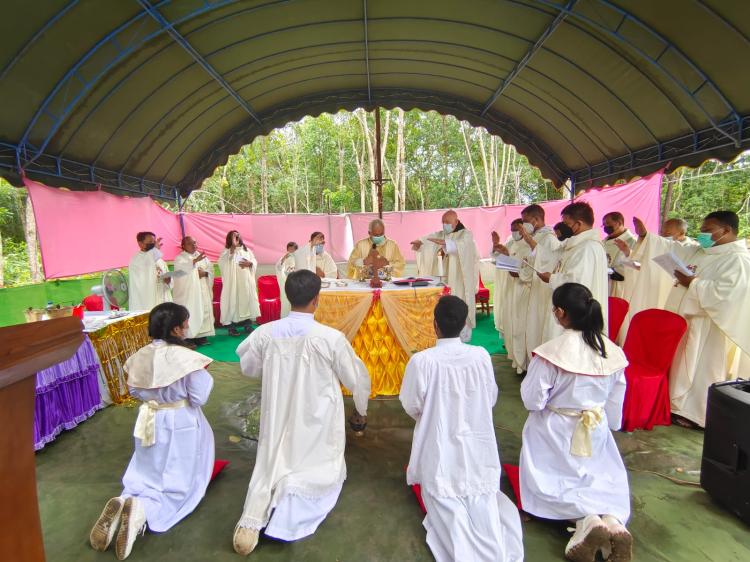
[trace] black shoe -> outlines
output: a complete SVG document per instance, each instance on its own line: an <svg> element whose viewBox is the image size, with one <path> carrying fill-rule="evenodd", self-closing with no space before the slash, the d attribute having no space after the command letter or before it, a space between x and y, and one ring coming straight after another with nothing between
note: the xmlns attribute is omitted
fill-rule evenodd
<svg viewBox="0 0 750 562"><path fill-rule="evenodd" d="M249 334L253 332L254 330L254 328L251 323L248 322L248 323L243 326L243 328L246 334Z"/></svg>
<svg viewBox="0 0 750 562"><path fill-rule="evenodd" d="M197 345L195 346L200 346L207 345L208 343L208 339L205 337L200 337L202 338L197 338L192 341Z"/></svg>
<svg viewBox="0 0 750 562"><path fill-rule="evenodd" d="M238 331L236 327L233 326L228 328L228 335L231 336L236 337L241 335L239 331Z"/></svg>

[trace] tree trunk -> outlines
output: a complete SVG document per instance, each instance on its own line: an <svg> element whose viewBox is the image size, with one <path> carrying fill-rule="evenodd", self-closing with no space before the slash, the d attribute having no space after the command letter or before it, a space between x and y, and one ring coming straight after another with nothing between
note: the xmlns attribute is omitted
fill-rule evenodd
<svg viewBox="0 0 750 562"><path fill-rule="evenodd" d="M219 191L218 195L219 197L220 213L226 213L225 204L224 193L225 185L228 185L227 174L227 170L229 162L222 167L222 174L221 179L219 183Z"/></svg>
<svg viewBox="0 0 750 562"><path fill-rule="evenodd" d="M356 146L354 139L351 139L356 168L360 187L360 212L366 212L366 196L367 192L366 185L366 180L364 172L364 158L365 154L363 145L361 156ZM364 139L363 144L364 146Z"/></svg>
<svg viewBox="0 0 750 562"><path fill-rule="evenodd" d="M28 259L32 282L37 283L43 281L39 265L37 253L38 246L35 219L31 199L27 194L26 201L24 227L24 232L27 250Z"/></svg>
<svg viewBox="0 0 750 562"><path fill-rule="evenodd" d="M0 287L4 287L4 259L2 234L0 231Z"/></svg>
<svg viewBox="0 0 750 562"><path fill-rule="evenodd" d="M463 121L460 125L467 157L477 190L479 192L482 202L482 206L486 206L486 203L483 192L479 183L478 178L473 162Z"/></svg>
<svg viewBox="0 0 750 562"><path fill-rule="evenodd" d="M267 155L267 138L262 136L260 144L261 146L261 213L268 213L268 178Z"/></svg>
<svg viewBox="0 0 750 562"><path fill-rule="evenodd" d="M406 165L405 142L405 112L399 108L397 110L398 117L397 140L397 153L399 156L397 160L397 175L398 181L394 183L395 198L399 200L399 208L403 211L406 207Z"/></svg>
<svg viewBox="0 0 750 562"><path fill-rule="evenodd" d="M367 113L361 109L357 109L355 113L361 126L362 132L366 142L369 167L369 180L375 179L375 153L369 129L367 118ZM372 206L373 212L378 213L377 188L374 181L369 181L371 189L370 188Z"/></svg>

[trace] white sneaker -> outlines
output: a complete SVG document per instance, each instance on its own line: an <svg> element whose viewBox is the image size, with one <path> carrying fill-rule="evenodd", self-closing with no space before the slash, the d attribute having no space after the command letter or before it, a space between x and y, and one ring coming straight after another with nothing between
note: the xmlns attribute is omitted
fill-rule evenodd
<svg viewBox="0 0 750 562"><path fill-rule="evenodd" d="M236 526L233 538L233 546L236 553L244 556L248 555L254 550L258 543L260 530Z"/></svg>
<svg viewBox="0 0 750 562"><path fill-rule="evenodd" d="M574 562L594 562L596 555L599 550L606 550L610 548L610 536L607 526L598 515L589 515L584 518L577 521L574 533L567 545L565 551L565 557Z"/></svg>
<svg viewBox="0 0 750 562"><path fill-rule="evenodd" d="M124 507L125 499L121 497L113 497L105 505L103 510L93 527L90 533L90 544L95 550L104 551L108 548L117 530L123 508Z"/></svg>
<svg viewBox="0 0 750 562"><path fill-rule="evenodd" d="M632 557L632 536L623 524L615 517L611 515L603 515L602 520L607 526L610 534L611 550L611 555L608 559L609 562L629 562Z"/></svg>
<svg viewBox="0 0 750 562"><path fill-rule="evenodd" d="M121 517L121 522L115 545L115 553L118 560L125 560L131 552L134 543L138 534L145 532L146 522L146 516L142 504L136 498L128 497L125 502Z"/></svg>

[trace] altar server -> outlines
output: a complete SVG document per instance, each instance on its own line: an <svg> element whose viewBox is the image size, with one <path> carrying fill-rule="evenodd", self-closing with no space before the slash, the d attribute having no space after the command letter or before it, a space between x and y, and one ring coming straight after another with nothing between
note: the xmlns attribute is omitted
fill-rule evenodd
<svg viewBox="0 0 750 562"><path fill-rule="evenodd" d="M157 239L154 233L145 231L137 233L136 239L140 250L131 260L128 268L129 288L129 297L128 310L149 311L158 304L173 301L170 288L171 278L167 275L169 271L166 263L162 258L161 248L162 244L161 238Z"/></svg>
<svg viewBox="0 0 750 562"><path fill-rule="evenodd" d="M635 222L639 237L645 238L645 255L653 255L652 245L671 251L696 273L690 276L674 271L677 284L669 293L665 309L685 317L689 329L676 351L669 376L671 407L673 413L700 427L704 427L708 389L711 384L746 375L750 366L750 331L747 326L750 315L750 255L745 241L738 238L739 218L733 211L715 211L704 218L697 240L700 246L686 245L649 234L641 221ZM641 265L641 274L658 265L644 261Z"/></svg>
<svg viewBox="0 0 750 562"><path fill-rule="evenodd" d="M423 521L427 534L426 539L436 561L512 562L524 560L521 524L516 506L499 490L501 468L493 421L493 408L497 400L498 390L490 357L484 348L463 344L458 336L465 325L468 312L467 304L455 296L443 296L434 308L434 327L438 339L436 347L414 354L407 365L399 398L405 410L416 422L407 474L408 485L419 484L427 513Z"/></svg>
<svg viewBox="0 0 750 562"><path fill-rule="evenodd" d="M290 309L290 305L285 293L284 288L287 276L295 270L295 265L294 252L298 250L298 244L292 241L286 244L286 252L279 260L276 264L276 275L278 284L280 289L281 311L280 319L286 317L289 313Z"/></svg>
<svg viewBox="0 0 750 562"><path fill-rule="evenodd" d="M190 328L189 337L195 345L204 345L207 341L207 336L215 336L213 306L213 283L214 279L213 266L203 252L199 252L194 238L188 236L182 239L181 247L183 251L176 256L174 263L174 272L183 272L183 276L175 276L173 296L175 302L187 308L190 314L189 324Z"/></svg>
<svg viewBox="0 0 750 562"><path fill-rule="evenodd" d="M623 351L602 334L604 325L600 304L585 286L575 283L560 285L553 293L554 316L564 329L562 335L536 348L526 376L521 386L521 397L530 414L524 426L520 459L520 487L524 511L541 518L576 521L575 531L565 550L566 557L575 562L594 562L597 552L601 550L606 560L625 562L631 559L632 537L624 526L630 515L630 496L626 470L611 431L620 429L626 384L624 372L627 362Z"/></svg>
<svg viewBox="0 0 750 562"><path fill-rule="evenodd" d="M214 436L201 408L208 400L214 381L205 368L213 360L183 346L189 330L189 314L186 308L174 303L162 303L150 312L148 332L153 342L142 348L127 360L124 369L128 376L128 389L133 398L142 401L134 428L135 450L122 480L124 488L121 495L108 501L90 533L90 543L95 550L105 551L117 533L114 553L122 561L129 556L136 538L146 527L153 532L166 532L193 511L204 496L214 466Z"/></svg>
<svg viewBox="0 0 750 562"><path fill-rule="evenodd" d="M604 240L604 247L607 255L608 265L613 271L609 275L609 295L614 297L623 298L626 269L624 262L626 256L621 247L621 243L631 249L635 246L637 239L630 230L625 227L623 214L616 211L605 214L602 221L602 227L607 236ZM611 335L614 339L617 334Z"/></svg>
<svg viewBox="0 0 750 562"><path fill-rule="evenodd" d="M295 269L300 270L305 269L317 274L321 278L325 278L334 279L338 278L338 269L331 255L325 251L325 235L321 232L316 231L311 234L309 243L304 245L294 252L295 264Z"/></svg>
<svg viewBox="0 0 750 562"><path fill-rule="evenodd" d="M608 273L607 258L598 231L593 229L595 219L593 210L587 202L577 202L567 205L561 212L562 221L572 230L573 236L564 241L561 247L561 255L557 266L553 270L536 267L540 279L548 283L551 291L568 282L580 283L590 290L597 302L602 303L602 312L604 319L604 333L607 334L608 286ZM552 314L546 313L543 341L548 341L561 334L562 330Z"/></svg>
<svg viewBox="0 0 750 562"><path fill-rule="evenodd" d="M222 325L227 326L229 335L234 336L239 336L238 327L242 326L247 334L252 330L252 321L260 315L259 303L255 275L257 268L257 261L252 251L246 247L238 231L234 230L227 234L225 248L219 258L218 262L222 277L222 290L220 300L221 316L220 321Z"/></svg>
<svg viewBox="0 0 750 562"><path fill-rule="evenodd" d="M405 261L396 242L385 236L385 225L381 219L374 219L369 223L368 230L368 237L361 240L356 243L349 257L347 276L351 279L356 279L356 268L361 267L364 260L375 249L379 255L388 261L388 265L392 266L392 277L399 277L403 275L405 265Z"/></svg>
<svg viewBox="0 0 750 562"><path fill-rule="evenodd" d="M235 529L233 543L236 553L247 555L256 547L260 531L265 528L265 536L286 541L294 541L313 534L335 505L346 477L344 407L341 384L352 392L356 411L365 417L370 393L370 381L366 368L342 333L314 321L321 284L320 277L304 269L289 274L284 288L293 309L286 318L262 325L237 348L243 375L262 378L260 430L256 458L242 515Z"/></svg>
<svg viewBox="0 0 750 562"><path fill-rule="evenodd" d="M456 212L450 209L442 217L442 230L428 235L412 242L412 249L416 252L418 275L436 276L443 277L452 294L464 300L469 309L466 326L460 335L463 342L471 341L472 330L476 325L476 295L479 285L479 256L472 233L461 223Z"/></svg>

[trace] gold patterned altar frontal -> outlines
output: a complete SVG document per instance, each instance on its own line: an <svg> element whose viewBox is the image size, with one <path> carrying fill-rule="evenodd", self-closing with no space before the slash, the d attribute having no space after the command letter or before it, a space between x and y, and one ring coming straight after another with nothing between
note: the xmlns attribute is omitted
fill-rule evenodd
<svg viewBox="0 0 750 562"><path fill-rule="evenodd" d="M148 324L149 314L145 313L140 315L120 320L94 332L89 333L89 337L99 358L112 401L116 404L131 403L132 399L129 394L125 378L124 365L127 359L138 350L150 342L148 334Z"/></svg>
<svg viewBox="0 0 750 562"><path fill-rule="evenodd" d="M443 292L442 288L421 288L412 290L382 291L334 291L321 293L315 317L319 322L340 330L344 333L367 368L371 379L371 396L399 394L406 364L413 353L434 346L436 341L433 325L433 309Z"/></svg>

